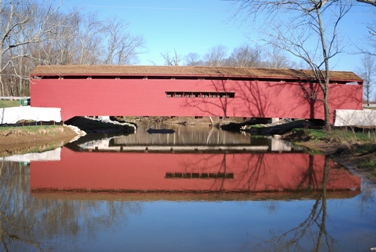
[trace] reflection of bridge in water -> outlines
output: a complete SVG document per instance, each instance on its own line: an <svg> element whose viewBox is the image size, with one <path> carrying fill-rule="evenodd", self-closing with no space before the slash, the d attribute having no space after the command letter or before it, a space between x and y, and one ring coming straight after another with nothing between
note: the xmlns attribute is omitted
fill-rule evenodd
<svg viewBox="0 0 376 252"><path fill-rule="evenodd" d="M84 151L117 151L121 152L134 151L164 152L175 151L203 151L207 152L214 151L295 151L299 148L292 146L291 142L273 138L259 138L245 137L241 134L233 134L229 137L229 133L217 130L205 131L192 128L184 129L177 127L178 131L173 134L141 134L138 132L132 135L110 137L91 140L85 139L85 137L73 144L68 145L69 148Z"/></svg>
<svg viewBox="0 0 376 252"><path fill-rule="evenodd" d="M313 192L324 188L329 191L360 191L360 178L352 174L346 169L337 166L334 162L330 161L327 169L325 165L325 157L319 155L313 156L303 153L275 153L271 152L263 153L155 153L133 152L124 153L114 152L76 152L64 147L61 153L61 160L49 162L33 161L30 165L30 188L33 193L66 191L75 192L112 192L135 193L145 192L152 193L182 193L193 192L197 193L216 192Z"/></svg>

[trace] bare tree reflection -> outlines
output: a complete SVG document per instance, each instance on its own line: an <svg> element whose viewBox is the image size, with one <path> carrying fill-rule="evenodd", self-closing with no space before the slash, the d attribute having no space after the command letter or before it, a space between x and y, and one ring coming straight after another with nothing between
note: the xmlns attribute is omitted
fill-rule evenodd
<svg viewBox="0 0 376 252"><path fill-rule="evenodd" d="M281 231L271 230L272 238L265 240L260 237L252 236L242 249L246 250L253 247L260 251L304 251L307 241L311 241L314 243L310 247L314 251L333 251L335 248L335 243L334 238L330 236L326 229L327 208L326 201L326 187L328 179L329 169L329 159L325 158L323 173L322 188L321 193L317 195L313 205L309 214L299 225L286 231Z"/></svg>
<svg viewBox="0 0 376 252"><path fill-rule="evenodd" d="M375 202L374 189L373 184L365 183L362 190L361 197L360 205L361 213L366 213L371 207L375 205L376 201Z"/></svg>
<svg viewBox="0 0 376 252"><path fill-rule="evenodd" d="M218 175L219 173L226 174L227 170L226 153L220 154L216 154L212 153L212 154L203 155L199 155L200 158L194 160L183 160L182 166L186 172L198 172L202 174L208 173L214 173L216 171ZM216 192L224 192L225 190L224 185L226 177L217 177L211 181L213 181L209 191Z"/></svg>
<svg viewBox="0 0 376 252"><path fill-rule="evenodd" d="M268 170L265 166L264 158L265 154L263 153L257 154L259 153L251 153L253 154L249 156L246 169L243 170L243 174L240 175L245 179L245 184L244 182L245 188L243 189L250 191L256 191L257 186L259 181L264 181L262 180L266 177L263 176L267 176ZM256 162L252 161L256 156Z"/></svg>
<svg viewBox="0 0 376 252"><path fill-rule="evenodd" d="M29 182L29 167L23 167L17 163L6 162L2 161L1 166L0 185L0 201L1 205L0 212L0 251L27 251L34 250L41 251L48 250L54 247L54 238L59 237L59 238L66 237L66 241L80 233L85 233L94 238L98 228L108 228L112 226L121 219L123 224L128 217L127 215L140 213L141 209L140 204L129 202L105 201L97 201L53 199L38 199L30 195ZM70 246L73 244L64 244L64 246ZM58 239L61 242L65 239Z"/></svg>
<svg viewBox="0 0 376 252"><path fill-rule="evenodd" d="M321 178L317 174L323 170L321 157L316 157L306 154L286 154L282 156L278 154L270 153L208 153L197 155L193 158L182 158L181 165L186 173L195 173L199 174L208 173L212 173L221 174L221 177L212 178L212 191L234 191L243 192L300 191L304 192L315 191L321 188ZM286 177L281 173L281 169L289 169L292 165L294 170L285 171L295 177ZM231 172L234 177L229 178L222 174L226 174Z"/></svg>
<svg viewBox="0 0 376 252"><path fill-rule="evenodd" d="M375 208L376 204L375 197L376 193L375 189L375 185L371 182L365 181L362 188L362 192L360 196L360 212L363 217L367 219L369 223L372 223L375 227L376 223ZM376 246L376 234L366 229L363 230L354 234L354 235L359 242L363 242L366 236L368 240L372 241L375 241L371 245L373 249L370 250L374 250Z"/></svg>

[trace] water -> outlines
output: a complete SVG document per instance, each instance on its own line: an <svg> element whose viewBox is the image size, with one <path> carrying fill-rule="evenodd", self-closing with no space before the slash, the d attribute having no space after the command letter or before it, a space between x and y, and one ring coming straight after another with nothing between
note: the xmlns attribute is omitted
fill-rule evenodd
<svg viewBox="0 0 376 252"><path fill-rule="evenodd" d="M246 135L230 133L207 128L177 127L174 135L149 135L140 127L136 135L124 136L91 136L59 149L38 155L22 155L4 158L0 166L0 200L0 251L238 251L367 251L376 246L376 214L375 189L344 168L322 156L311 156L288 143L270 139L256 139ZM255 148L252 152L248 148Z"/></svg>

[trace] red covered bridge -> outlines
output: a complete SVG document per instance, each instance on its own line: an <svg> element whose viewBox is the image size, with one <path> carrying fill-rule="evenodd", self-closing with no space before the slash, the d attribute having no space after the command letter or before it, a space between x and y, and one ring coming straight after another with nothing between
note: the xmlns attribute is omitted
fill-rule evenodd
<svg viewBox="0 0 376 252"><path fill-rule="evenodd" d="M37 66L30 74L31 92L31 105L37 107L56 107L61 108L62 119L66 120L75 116L202 116L272 118L291 118L324 119L324 112L320 87L315 82L311 71L307 70L222 67L170 66L93 66L74 65L70 66ZM330 109L333 123L335 109L362 109L362 86L363 80L352 72L331 71L329 98Z"/></svg>

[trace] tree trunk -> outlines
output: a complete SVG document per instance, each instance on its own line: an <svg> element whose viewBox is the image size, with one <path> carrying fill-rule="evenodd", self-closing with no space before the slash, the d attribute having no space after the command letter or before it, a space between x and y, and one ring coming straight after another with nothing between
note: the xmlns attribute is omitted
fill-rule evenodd
<svg viewBox="0 0 376 252"><path fill-rule="evenodd" d="M330 108L328 98L329 92L329 88L328 86L325 92L324 90L324 102L325 124L325 128L328 133L332 132L331 131L331 127L330 112Z"/></svg>
<svg viewBox="0 0 376 252"><path fill-rule="evenodd" d="M0 92L1 90L0 96L5 96L5 89L4 84L2 80L2 73L0 70L0 83L1 87Z"/></svg>
<svg viewBox="0 0 376 252"><path fill-rule="evenodd" d="M324 84L320 84L322 86L324 95L324 102L325 124L325 128L327 132L331 132L330 116L329 99L329 82L330 78L329 69L329 57L326 44L325 37L325 32L323 26L321 14L320 9L316 9L317 21L319 28L320 39L321 39L322 54L324 61L325 68L324 77ZM321 74L319 74L318 78L321 78ZM320 83L320 79L318 79L319 83Z"/></svg>

